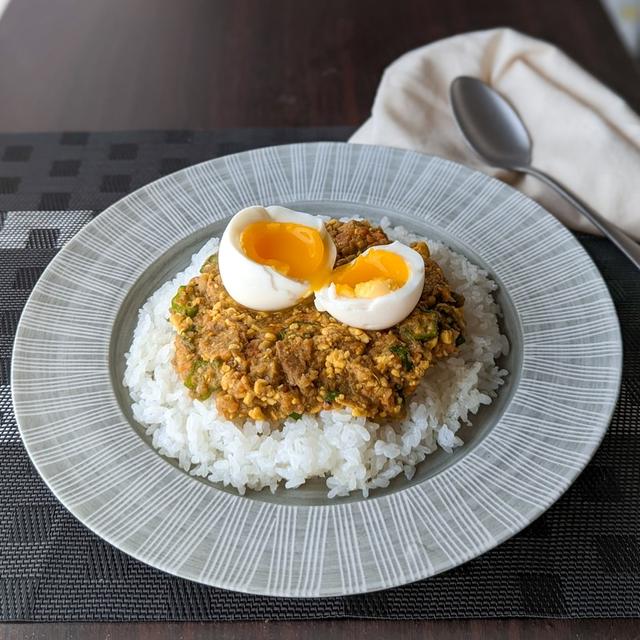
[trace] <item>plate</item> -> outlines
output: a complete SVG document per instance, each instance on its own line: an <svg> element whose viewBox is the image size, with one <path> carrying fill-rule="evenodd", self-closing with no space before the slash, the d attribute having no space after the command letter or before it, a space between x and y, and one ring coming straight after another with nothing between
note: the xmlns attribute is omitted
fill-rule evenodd
<svg viewBox="0 0 640 640"><path fill-rule="evenodd" d="M13 401L21 435L34 465L59 500L92 531L131 556L169 573L210 585L252 593L296 597L336 596L378 590L433 576L477 556L517 533L547 509L568 487L590 459L606 431L617 398L621 374L621 340L615 309L599 272L571 234L540 206L505 184L445 159L395 149L337 143L316 143L272 147L224 157L187 168L144 187L111 206L72 239L45 270L26 306L17 331L12 366ZM379 218L384 215L416 232L443 241L489 271L499 285L498 299L505 314L501 322L513 348L504 366L511 372L497 399L461 433L466 443L453 454L435 453L421 464L411 482L400 478L365 499L358 495L330 501L320 480L293 491L238 493L188 475L153 450L141 427L133 419L121 375L138 308L159 285L188 263L189 257L210 235L220 235L229 217L247 205L278 204L309 212Z"/></svg>

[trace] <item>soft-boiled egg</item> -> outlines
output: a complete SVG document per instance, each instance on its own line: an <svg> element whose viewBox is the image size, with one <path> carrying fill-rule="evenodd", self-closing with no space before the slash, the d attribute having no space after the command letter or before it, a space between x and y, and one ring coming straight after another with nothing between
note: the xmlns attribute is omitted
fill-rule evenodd
<svg viewBox="0 0 640 640"><path fill-rule="evenodd" d="M424 281L424 262L419 253L398 241L387 245L375 246L368 249L349 263L334 270L331 276L329 284L316 292L315 305L318 310L327 312L339 321L353 327L368 330L380 330L388 328L400 322L409 315L416 305L422 293Z"/></svg>
<svg viewBox="0 0 640 640"><path fill-rule="evenodd" d="M336 248L324 225L323 220L319 217L278 206L252 206L238 212L230 221L222 237L219 249L218 260L220 273L225 289L237 302L252 309L263 311L275 311L292 306L328 281L336 258Z"/></svg>

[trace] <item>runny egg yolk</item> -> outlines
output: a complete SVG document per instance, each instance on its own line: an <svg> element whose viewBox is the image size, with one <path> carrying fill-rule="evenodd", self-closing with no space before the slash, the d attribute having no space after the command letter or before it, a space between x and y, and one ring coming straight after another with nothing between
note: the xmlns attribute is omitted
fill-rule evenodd
<svg viewBox="0 0 640 640"><path fill-rule="evenodd" d="M284 276L309 283L311 290L317 290L326 283L332 265L327 265L325 247L322 236L317 229L296 223L267 221L259 221L247 225L242 232L240 242L245 255L255 262L272 267Z"/></svg>
<svg viewBox="0 0 640 640"><path fill-rule="evenodd" d="M373 298L385 295L402 287L407 281L409 277L409 269L404 259L395 253L379 249L370 249L367 253L358 257L350 263L336 269L333 273L331 279L335 285L337 294L344 297L367 298Z"/></svg>

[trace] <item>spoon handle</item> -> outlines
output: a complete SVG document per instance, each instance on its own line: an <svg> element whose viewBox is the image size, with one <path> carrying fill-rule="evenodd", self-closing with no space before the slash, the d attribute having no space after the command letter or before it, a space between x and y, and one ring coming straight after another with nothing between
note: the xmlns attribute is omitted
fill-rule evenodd
<svg viewBox="0 0 640 640"><path fill-rule="evenodd" d="M640 245L636 242L620 229L605 219L569 191L553 178L543 172L531 167L527 167L518 169L536 177L546 184L570 203L581 213L608 238L615 244L622 253L640 270Z"/></svg>

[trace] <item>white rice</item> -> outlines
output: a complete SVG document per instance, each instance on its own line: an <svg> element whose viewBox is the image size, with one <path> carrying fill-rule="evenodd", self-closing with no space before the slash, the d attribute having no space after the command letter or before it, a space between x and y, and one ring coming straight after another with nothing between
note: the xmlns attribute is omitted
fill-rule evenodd
<svg viewBox="0 0 640 640"><path fill-rule="evenodd" d="M492 296L496 286L487 273L441 243L417 236L400 227L392 227L387 219L383 219L382 226L390 238L407 243L417 240L427 240L433 258L442 268L452 288L465 296L466 340L455 357L442 360L428 370L424 380L411 398L406 418L393 426L351 416L348 410L332 410L285 421L283 428L272 430L268 422L247 420L243 425L237 425L218 414L213 397L203 402L193 400L173 369L175 331L168 320L168 308L178 286L197 276L204 260L218 249L218 239L209 240L194 256L188 268L158 289L141 308L130 351L126 355L124 382L130 391L135 419L145 426L154 446L164 455L178 460L180 467L194 475L235 487L242 495L247 488L257 490L268 486L273 492L282 481L286 488L298 487L311 477L325 477L329 497L341 496L358 489L366 496L371 488L387 486L392 478L403 473L410 479L419 463L439 446L449 453L464 442L455 434L482 405L490 404L507 372L496 365L496 359L508 351L508 340L500 333L497 318L499 310Z"/></svg>

